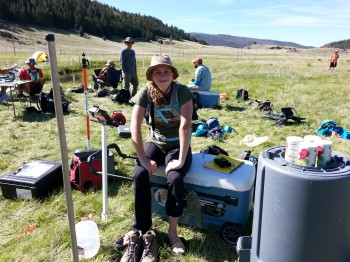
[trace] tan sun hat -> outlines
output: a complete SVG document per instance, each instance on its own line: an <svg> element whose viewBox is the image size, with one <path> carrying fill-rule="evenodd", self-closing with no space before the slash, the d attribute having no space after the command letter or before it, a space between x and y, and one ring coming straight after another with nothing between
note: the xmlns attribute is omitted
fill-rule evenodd
<svg viewBox="0 0 350 262"><path fill-rule="evenodd" d="M176 68L172 66L172 63L170 57L167 55L157 54L153 56L151 60L151 64L149 68L148 68L146 72L146 76L147 80L151 81L151 75L152 71L156 66L161 65L166 65L171 67L173 72L173 78L175 79L179 76L178 72Z"/></svg>
<svg viewBox="0 0 350 262"><path fill-rule="evenodd" d="M106 64L108 66L115 67L115 62L112 60L108 60Z"/></svg>
<svg viewBox="0 0 350 262"><path fill-rule="evenodd" d="M242 144L244 144L249 147L254 147L258 146L263 143L267 142L269 138L266 136L261 137L257 137L254 135L247 135L239 142Z"/></svg>
<svg viewBox="0 0 350 262"><path fill-rule="evenodd" d="M135 42L132 37L127 37L124 41L124 43L130 43L134 44Z"/></svg>

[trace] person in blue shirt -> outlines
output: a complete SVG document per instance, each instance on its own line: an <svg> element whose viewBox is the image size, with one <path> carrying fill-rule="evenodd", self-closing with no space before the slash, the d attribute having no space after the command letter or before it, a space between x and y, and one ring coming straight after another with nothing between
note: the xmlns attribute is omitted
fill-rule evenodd
<svg viewBox="0 0 350 262"><path fill-rule="evenodd" d="M212 82L212 78L211 73L209 68L203 64L203 59L199 57L197 57L191 62L193 63L195 68L196 68L195 73L194 80L193 78L188 87L191 89L196 89L204 91L209 91L211 87Z"/></svg>

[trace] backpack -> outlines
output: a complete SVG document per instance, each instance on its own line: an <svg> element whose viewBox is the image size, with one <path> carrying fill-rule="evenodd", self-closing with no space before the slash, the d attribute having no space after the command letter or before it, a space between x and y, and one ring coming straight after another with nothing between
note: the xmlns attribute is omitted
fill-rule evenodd
<svg viewBox="0 0 350 262"><path fill-rule="evenodd" d="M238 89L237 91L236 98L238 99L242 99L244 101L249 100L249 94L247 90L243 89Z"/></svg>
<svg viewBox="0 0 350 262"><path fill-rule="evenodd" d="M44 113L55 113L55 109L53 96L52 89L51 89L49 93L47 93L41 92L39 96L38 95L37 105L38 109ZM62 97L62 106L63 112L67 112L69 107L69 102Z"/></svg>
<svg viewBox="0 0 350 262"><path fill-rule="evenodd" d="M130 99L130 92L128 90L124 89L119 89L121 90L118 90L116 94L111 97L112 101L122 104L124 103L128 103Z"/></svg>
<svg viewBox="0 0 350 262"><path fill-rule="evenodd" d="M206 123L208 127L209 130L212 129L216 127L220 127L220 126L219 122L217 118L211 118L207 120Z"/></svg>
<svg viewBox="0 0 350 262"><path fill-rule="evenodd" d="M208 145L210 146L206 146L206 147L201 149L200 152L200 153L216 155L223 154L227 156L229 156L229 154L223 149L215 145Z"/></svg>

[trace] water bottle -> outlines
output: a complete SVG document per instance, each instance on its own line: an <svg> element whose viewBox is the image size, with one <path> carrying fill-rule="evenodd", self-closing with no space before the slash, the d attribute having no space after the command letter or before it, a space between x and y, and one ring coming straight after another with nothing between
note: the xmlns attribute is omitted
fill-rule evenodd
<svg viewBox="0 0 350 262"><path fill-rule="evenodd" d="M91 258L97 254L100 246L100 241L98 228L96 223L90 220L85 220L76 224L75 227L76 232L77 242L79 257L84 258Z"/></svg>

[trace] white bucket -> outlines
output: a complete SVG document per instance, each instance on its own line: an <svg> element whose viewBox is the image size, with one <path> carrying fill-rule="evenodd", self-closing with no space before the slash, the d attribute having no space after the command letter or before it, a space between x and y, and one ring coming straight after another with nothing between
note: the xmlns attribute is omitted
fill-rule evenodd
<svg viewBox="0 0 350 262"><path fill-rule="evenodd" d="M305 136L304 137L304 141L309 142L316 142L321 140L322 138L320 136L312 135L307 135Z"/></svg>
<svg viewBox="0 0 350 262"><path fill-rule="evenodd" d="M310 167L315 166L316 158L316 154L317 144L313 142L302 142L299 144L299 148L297 164L302 166L306 166Z"/></svg>
<svg viewBox="0 0 350 262"><path fill-rule="evenodd" d="M322 139L316 142L317 146L317 156L316 165L317 167L321 167L329 165L331 161L332 147L332 141L326 140L322 140Z"/></svg>
<svg viewBox="0 0 350 262"><path fill-rule="evenodd" d="M87 220L79 222L75 226L76 234L79 257L84 258L91 258L97 254L100 246L100 241L98 228L96 223L92 221L88 220Z"/></svg>
<svg viewBox="0 0 350 262"><path fill-rule="evenodd" d="M286 145L285 156L285 160L292 163L296 163L298 158L299 146L300 143L303 142L303 138L302 138L298 136L290 136L286 138Z"/></svg>

